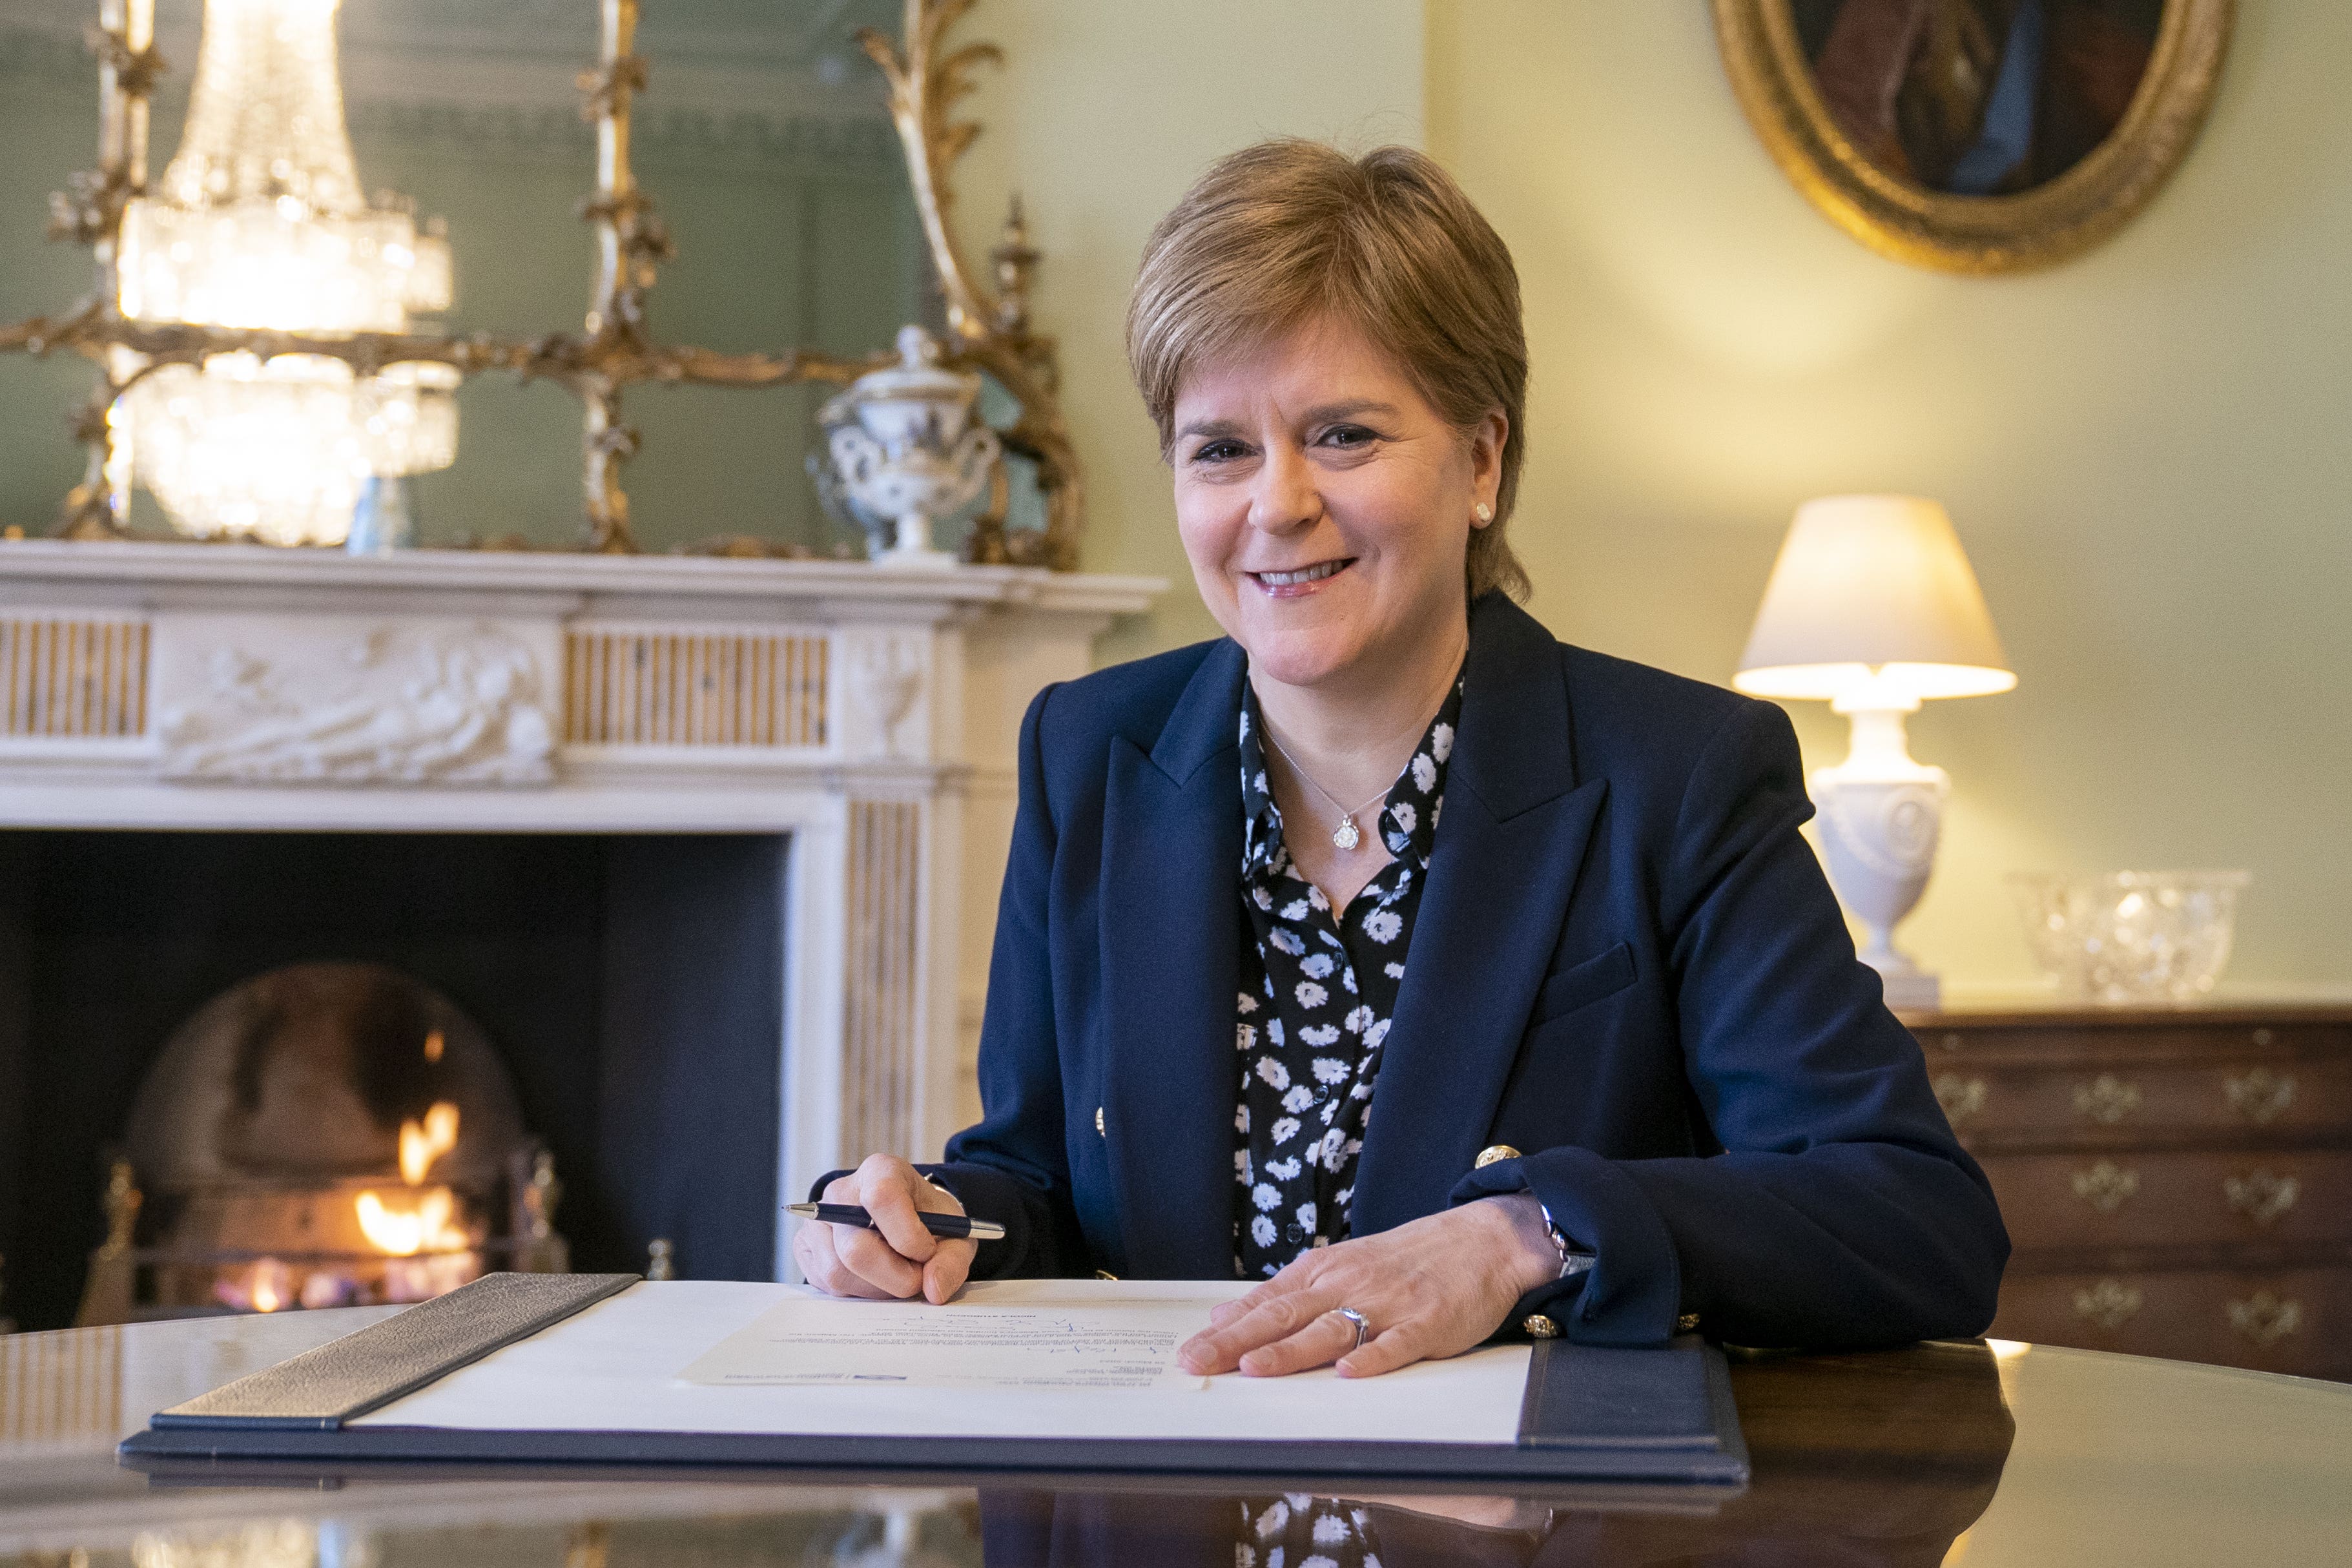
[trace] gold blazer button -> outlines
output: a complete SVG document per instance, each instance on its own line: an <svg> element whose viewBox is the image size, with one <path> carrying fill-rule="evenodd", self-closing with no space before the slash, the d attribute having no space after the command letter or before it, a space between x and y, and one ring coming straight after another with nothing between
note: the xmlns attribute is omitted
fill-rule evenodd
<svg viewBox="0 0 2352 1568"><path fill-rule="evenodd" d="M1530 1338L1546 1339L1557 1337L1559 1331L1555 1322L1549 1317L1543 1314L1530 1314L1522 1321L1521 1328Z"/></svg>
<svg viewBox="0 0 2352 1568"><path fill-rule="evenodd" d="M1481 1150L1475 1157L1473 1168L1482 1168L1500 1161L1521 1157L1521 1152L1516 1148L1506 1144L1496 1144Z"/></svg>

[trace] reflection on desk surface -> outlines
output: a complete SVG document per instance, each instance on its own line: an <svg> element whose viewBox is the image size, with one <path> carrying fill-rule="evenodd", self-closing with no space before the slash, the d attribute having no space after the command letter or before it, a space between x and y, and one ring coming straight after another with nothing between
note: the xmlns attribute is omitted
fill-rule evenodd
<svg viewBox="0 0 2352 1568"><path fill-rule="evenodd" d="M1751 1488L1727 1500L1672 1489L1412 1495L1230 1479L1124 1484L1115 1479L523 1470L180 1471L151 1478L116 1466L111 1444L157 1409L384 1315L366 1309L0 1338L0 1566L15 1568L357 1568L520 1563L559 1568L668 1568L676 1563L854 1568L1199 1563L1204 1568L1406 1568L1406 1564L2009 1564L2340 1563L2352 1526L2352 1387L2072 1351L1972 1343L1736 1362L1732 1373L1755 1470Z"/></svg>

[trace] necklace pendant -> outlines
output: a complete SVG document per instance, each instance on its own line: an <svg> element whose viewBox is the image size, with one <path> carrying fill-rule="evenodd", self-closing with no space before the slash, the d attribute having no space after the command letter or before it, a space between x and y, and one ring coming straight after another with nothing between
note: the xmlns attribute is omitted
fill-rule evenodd
<svg viewBox="0 0 2352 1568"><path fill-rule="evenodd" d="M1360 841L1360 834L1353 816L1349 815L1342 817L1331 835L1331 840L1335 847L1343 851L1353 850Z"/></svg>

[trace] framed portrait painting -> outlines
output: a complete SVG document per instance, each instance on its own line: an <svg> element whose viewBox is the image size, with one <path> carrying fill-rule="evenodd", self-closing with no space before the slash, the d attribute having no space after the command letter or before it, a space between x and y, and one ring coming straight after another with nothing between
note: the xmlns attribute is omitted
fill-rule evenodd
<svg viewBox="0 0 2352 1568"><path fill-rule="evenodd" d="M2078 254L2115 231L2142 208L2187 153L2208 110L2226 51L2235 0L1713 0L1718 41L1738 98L1769 150L1800 189L1828 216L1869 246L1906 262L1955 271L2000 272L2047 266Z"/></svg>

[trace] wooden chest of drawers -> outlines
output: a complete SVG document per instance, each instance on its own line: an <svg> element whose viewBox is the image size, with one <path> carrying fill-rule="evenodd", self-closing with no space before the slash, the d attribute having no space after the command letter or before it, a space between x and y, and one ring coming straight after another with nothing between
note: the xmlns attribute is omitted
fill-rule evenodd
<svg viewBox="0 0 2352 1568"><path fill-rule="evenodd" d="M1937 1013L1906 1015L1948 1116L1991 1179L2014 1246L1994 1336L2352 1381L2352 1006Z"/></svg>

